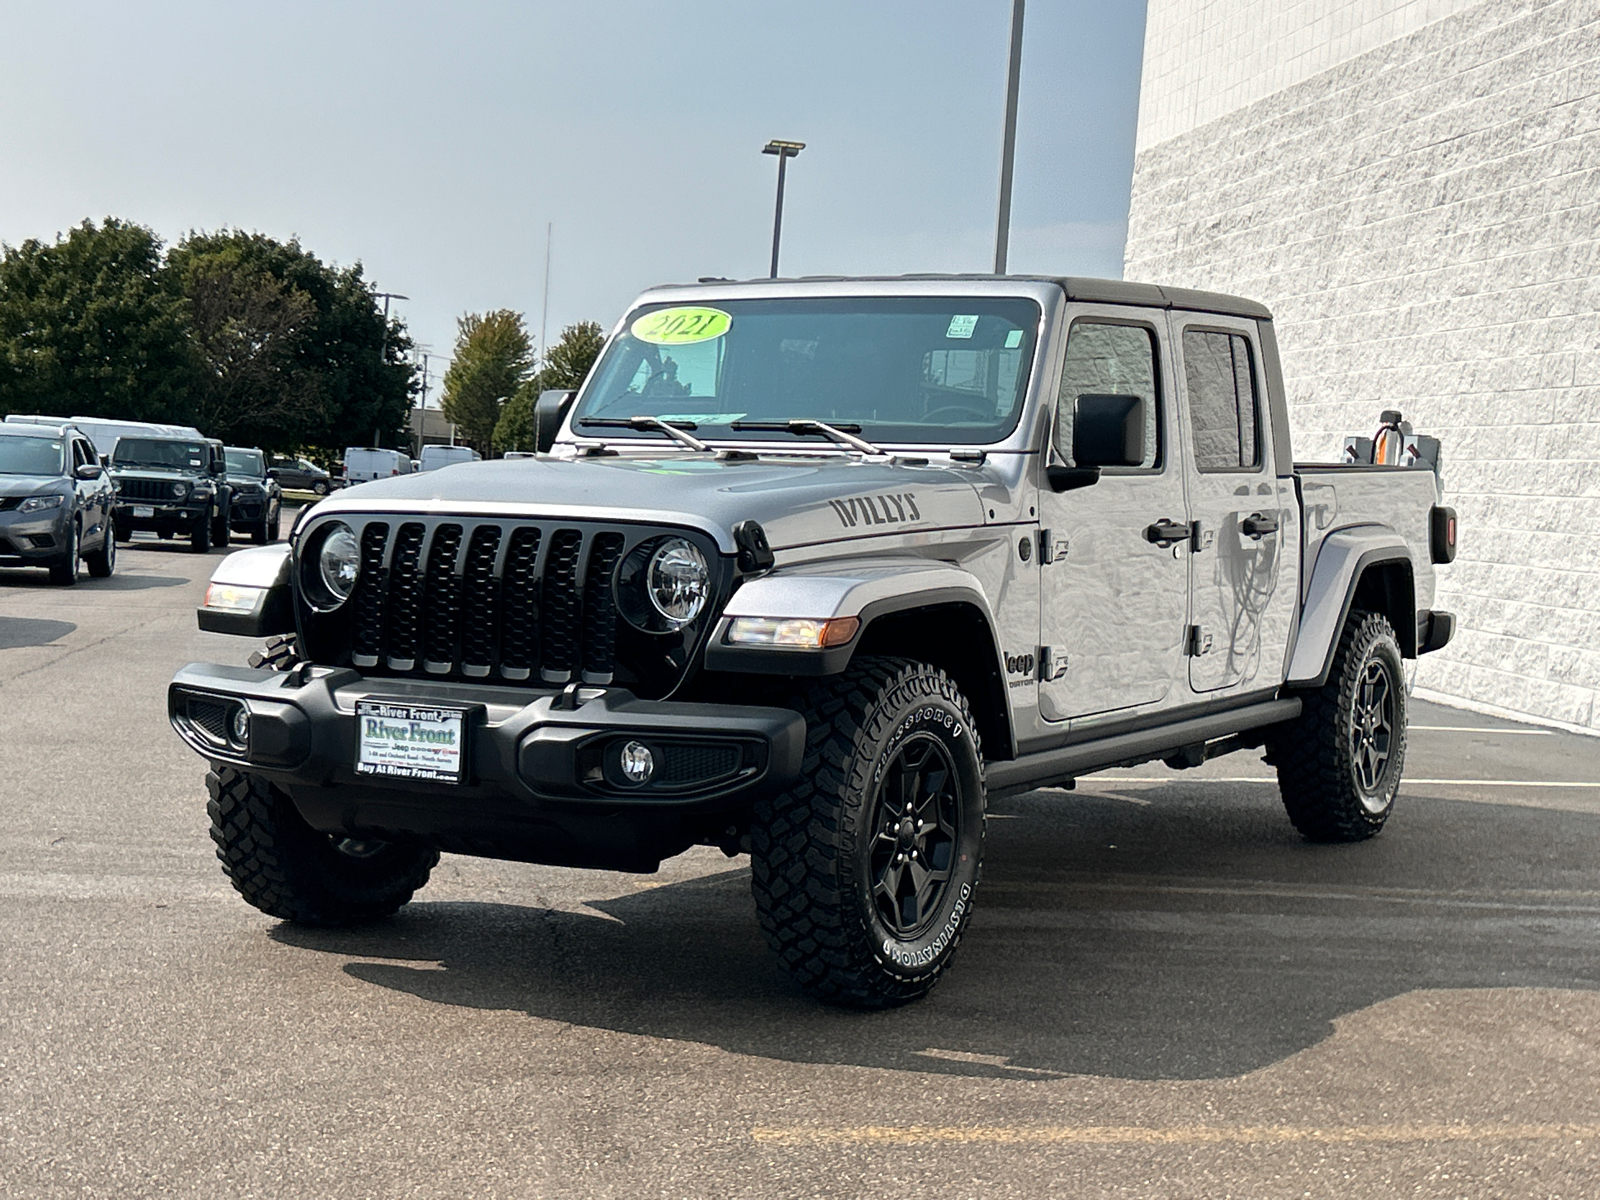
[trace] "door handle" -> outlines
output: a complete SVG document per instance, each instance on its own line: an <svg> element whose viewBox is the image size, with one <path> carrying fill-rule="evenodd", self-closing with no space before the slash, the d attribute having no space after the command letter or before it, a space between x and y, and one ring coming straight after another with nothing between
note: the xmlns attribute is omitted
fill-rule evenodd
<svg viewBox="0 0 1600 1200"><path fill-rule="evenodd" d="M1279 520L1277 516L1267 516L1260 513L1255 513L1241 521L1241 531L1246 535L1258 540L1265 535L1276 533L1279 529Z"/></svg>
<svg viewBox="0 0 1600 1200"><path fill-rule="evenodd" d="M1161 548L1165 549L1176 543L1191 538L1192 529L1188 523L1173 522L1163 518L1148 526L1144 531L1145 540Z"/></svg>

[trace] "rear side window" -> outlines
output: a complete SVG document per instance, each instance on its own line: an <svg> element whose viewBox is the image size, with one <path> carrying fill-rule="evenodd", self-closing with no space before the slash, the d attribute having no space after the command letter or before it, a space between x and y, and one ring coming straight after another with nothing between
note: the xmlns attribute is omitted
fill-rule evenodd
<svg viewBox="0 0 1600 1200"><path fill-rule="evenodd" d="M1182 341L1185 377L1197 469L1206 473L1256 469L1261 465L1257 392L1249 341L1242 335L1217 331L1185 330Z"/></svg>
<svg viewBox="0 0 1600 1200"><path fill-rule="evenodd" d="M1144 449L1141 469L1159 469L1159 407L1157 390L1154 333L1147 327L1079 320L1071 327L1058 395L1054 445L1061 462L1073 463L1073 419L1079 397L1127 397L1136 399L1144 425Z"/></svg>

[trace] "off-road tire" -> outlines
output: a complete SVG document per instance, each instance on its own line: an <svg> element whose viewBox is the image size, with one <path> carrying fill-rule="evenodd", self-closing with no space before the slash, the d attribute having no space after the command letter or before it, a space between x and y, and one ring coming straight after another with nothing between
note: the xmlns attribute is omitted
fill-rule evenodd
<svg viewBox="0 0 1600 1200"><path fill-rule="evenodd" d="M211 536L212 544L219 548L225 548L230 545L231 537L229 517L225 514L214 519L211 525Z"/></svg>
<svg viewBox="0 0 1600 1200"><path fill-rule="evenodd" d="M756 803L751 832L752 890L764 935L801 989L828 1003L875 1010L902 1004L927 994L947 968L968 922L981 869L985 808L981 747L966 698L943 671L902 658L868 658L853 664L845 674L808 686L793 702L807 722L807 740L800 778L787 791ZM947 757L958 819L947 845L949 878L928 902L928 917L903 938L887 923L874 890L875 848L881 846L879 797L882 786L911 753L934 753L940 745Z"/></svg>
<svg viewBox="0 0 1600 1200"><path fill-rule="evenodd" d="M195 524L190 536L191 549L197 553L208 553L211 547L211 525L208 519L202 519Z"/></svg>
<svg viewBox="0 0 1600 1200"><path fill-rule="evenodd" d="M60 561L49 566L49 576L52 583L61 586L71 586L77 583L80 572L80 532L75 521L69 527L69 542L66 552Z"/></svg>
<svg viewBox="0 0 1600 1200"><path fill-rule="evenodd" d="M90 575L96 578L108 578L114 573L116 558L116 539L109 523L104 530L101 548L83 556Z"/></svg>
<svg viewBox="0 0 1600 1200"><path fill-rule="evenodd" d="M395 842L362 844L372 850L357 857L340 849L341 840L311 828L300 815L289 796L263 778L223 766L207 773L211 835L225 873L244 900L268 915L301 925L342 926L373 921L395 913L427 882L440 853L431 847Z"/></svg>
<svg viewBox="0 0 1600 1200"><path fill-rule="evenodd" d="M1275 733L1268 743L1268 761L1276 766L1282 799L1291 822L1309 840L1321 842L1354 842L1371 838L1383 828L1393 808L1403 770L1406 741L1406 699L1401 652L1391 623L1381 614L1357 610L1350 612L1325 686L1303 693L1302 715ZM1365 766L1372 779L1364 784L1358 709L1365 708L1363 684L1375 671L1386 678L1390 706L1387 745L1382 770L1372 771L1370 759Z"/></svg>

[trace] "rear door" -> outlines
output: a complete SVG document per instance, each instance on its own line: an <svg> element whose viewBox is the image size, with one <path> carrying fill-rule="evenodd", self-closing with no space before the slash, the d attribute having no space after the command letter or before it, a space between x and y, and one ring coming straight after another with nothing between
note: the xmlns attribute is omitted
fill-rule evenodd
<svg viewBox="0 0 1600 1200"><path fill-rule="evenodd" d="M1152 543L1146 532L1159 522L1187 532L1183 462L1179 454L1171 371L1164 344L1165 313L1120 306L1087 309L1072 320L1053 413L1049 463L1073 467L1074 415L1080 397L1101 405L1119 399L1138 405L1143 425L1143 455L1138 465L1104 468L1093 485L1056 492L1045 482L1040 491L1041 658L1040 711L1047 721L1089 718L1188 698L1182 680L1182 652L1188 590L1188 557L1181 540L1176 545Z"/></svg>
<svg viewBox="0 0 1600 1200"><path fill-rule="evenodd" d="M1285 534L1295 529L1284 508L1294 504L1291 481L1277 479L1266 416L1264 374L1254 322L1211 315L1173 313L1188 448L1192 598L1188 651L1190 686L1197 693L1277 683L1276 661L1263 673L1263 622L1283 576Z"/></svg>

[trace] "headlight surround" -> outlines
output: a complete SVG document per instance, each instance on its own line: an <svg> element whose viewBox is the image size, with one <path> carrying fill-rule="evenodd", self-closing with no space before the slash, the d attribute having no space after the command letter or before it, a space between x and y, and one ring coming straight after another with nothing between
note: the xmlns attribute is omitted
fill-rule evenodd
<svg viewBox="0 0 1600 1200"><path fill-rule="evenodd" d="M674 633L695 623L705 612L712 593L711 570L703 551L690 540L675 535L651 539L634 548L623 560L617 576L616 594L621 615L637 629L654 634Z"/></svg>
<svg viewBox="0 0 1600 1200"><path fill-rule="evenodd" d="M176 481L171 486L171 492L174 498L180 500L187 497L190 490L190 486L187 482L181 481Z"/></svg>
<svg viewBox="0 0 1600 1200"><path fill-rule="evenodd" d="M29 513L43 511L59 507L63 504L65 497L60 494L51 494L33 496L23 500L18 509L19 513Z"/></svg>
<svg viewBox="0 0 1600 1200"><path fill-rule="evenodd" d="M342 522L334 522L322 535L317 550L317 562L318 576L336 606L343 603L352 594L359 574L360 550L358 541L352 529Z"/></svg>

